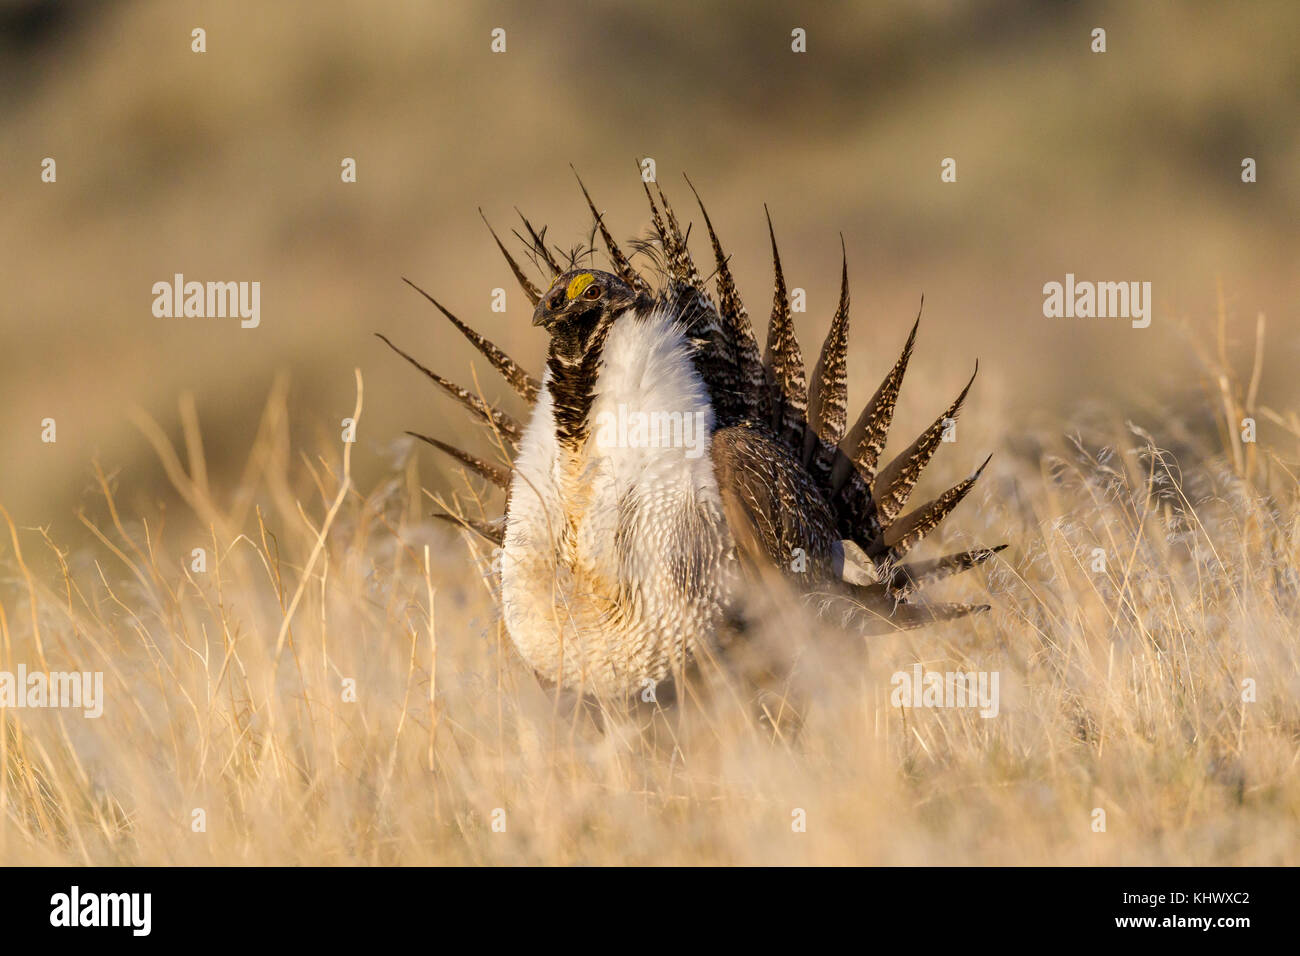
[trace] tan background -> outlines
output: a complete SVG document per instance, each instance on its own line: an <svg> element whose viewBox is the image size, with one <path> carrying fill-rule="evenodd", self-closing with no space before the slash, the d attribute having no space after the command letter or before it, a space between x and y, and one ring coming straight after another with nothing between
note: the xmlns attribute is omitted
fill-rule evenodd
<svg viewBox="0 0 1300 956"><path fill-rule="evenodd" d="M771 207L791 284L808 289L809 313L797 318L806 353L812 353L833 309L841 230L849 250L853 296L853 401L865 400L896 352L922 292L928 305L902 420L917 427L940 409L979 356L983 372L967 416L979 447L997 447L1031 424L1063 431L1078 408L1100 401L1159 429L1159 407L1184 407L1192 361L1178 322L1209 328L1221 279L1234 354L1247 364L1256 312L1267 312L1271 329L1261 401L1294 408L1300 213L1297 4L823 4L809 10L743 3L574 4L564 13L531 3L137 2L95 4L1 4L5 28L0 83L4 350L0 350L0 500L20 522L72 535L97 455L130 501L166 498L162 472L127 412L138 405L178 438L177 396L193 391L217 479L240 467L274 375L288 371L296 434L334 439L353 402L352 365L366 374L367 405L354 468L362 485L386 473L402 428L461 432L458 413L369 334L382 329L450 377L468 382L472 351L399 277L409 275L536 370L544 344L475 210L480 205L504 234L517 205L567 247L585 239L589 223L568 164L577 165L619 238L641 234L647 222L632 159L649 154L680 213L695 214L679 172L692 175L727 245L752 314L765 321L771 286L761 203ZM1040 287L1071 272L1090 279L1152 281L1154 325L1138 332L1121 320L1045 320ZM180 271L195 280L260 280L262 327L241 331L236 320L154 319L150 287ZM490 289L509 288L509 314L489 312ZM340 183L341 157L358 159L359 183ZM1241 157L1258 160L1259 183L1240 183ZM1107 28L1109 53L1088 51L1093 26ZM808 30L808 54L790 53L791 27ZM40 443L40 419L57 418L58 444ZM939 161L957 158L958 183L940 183ZM57 159L58 184L40 183L40 160ZM190 29L206 28L208 53L190 53ZM489 32L507 29L508 53L489 53ZM484 387L504 399L507 390L485 370Z"/></svg>

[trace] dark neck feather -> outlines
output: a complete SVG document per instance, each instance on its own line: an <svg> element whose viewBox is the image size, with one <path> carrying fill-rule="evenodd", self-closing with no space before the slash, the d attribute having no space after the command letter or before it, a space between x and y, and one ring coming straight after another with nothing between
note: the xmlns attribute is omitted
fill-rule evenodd
<svg viewBox="0 0 1300 956"><path fill-rule="evenodd" d="M605 342L612 322L596 318L587 329L576 325L566 333L553 336L548 352L547 365L550 372L548 388L551 398L558 442L573 451L580 448L590 432L589 416L594 397L594 389Z"/></svg>

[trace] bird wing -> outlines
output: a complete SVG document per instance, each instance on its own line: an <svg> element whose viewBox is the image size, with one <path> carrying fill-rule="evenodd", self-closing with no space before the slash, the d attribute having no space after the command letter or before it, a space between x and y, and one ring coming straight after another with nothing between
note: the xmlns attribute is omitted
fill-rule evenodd
<svg viewBox="0 0 1300 956"><path fill-rule="evenodd" d="M832 546L837 539L834 517L814 479L784 444L765 432L743 424L720 428L712 437L711 452L725 515L742 563L752 570L775 567L789 574L810 575L808 581L831 572ZM800 555L808 561L801 569Z"/></svg>

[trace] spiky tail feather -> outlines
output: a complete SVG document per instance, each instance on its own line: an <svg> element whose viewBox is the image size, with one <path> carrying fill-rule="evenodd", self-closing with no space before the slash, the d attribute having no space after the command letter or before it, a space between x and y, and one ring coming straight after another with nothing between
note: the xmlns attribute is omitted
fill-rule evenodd
<svg viewBox="0 0 1300 956"><path fill-rule="evenodd" d="M540 383L487 338L476 332L451 313L428 293L404 276L403 280L436 307L488 360L514 390L530 405L535 403Z"/></svg>
<svg viewBox="0 0 1300 956"><path fill-rule="evenodd" d="M517 446L523 432L521 425L505 412L489 404L465 388L449 381L426 367L393 343L381 333L375 333L385 344L438 385L484 423L499 431L513 446Z"/></svg>

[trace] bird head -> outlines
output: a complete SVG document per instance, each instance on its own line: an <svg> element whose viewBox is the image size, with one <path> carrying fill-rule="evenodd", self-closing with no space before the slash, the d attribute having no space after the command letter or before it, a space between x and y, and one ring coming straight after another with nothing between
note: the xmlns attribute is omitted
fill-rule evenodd
<svg viewBox="0 0 1300 956"><path fill-rule="evenodd" d="M612 273L588 269L576 269L559 274L540 299L534 311L533 325L544 327L551 337L553 354L563 359L576 360L585 355L597 332L608 327L615 317L635 303L638 295L629 285Z"/></svg>
<svg viewBox="0 0 1300 956"><path fill-rule="evenodd" d="M636 298L634 291L618 277L608 272L588 270L570 270L559 275L539 301L534 312L533 326L542 326L553 333L562 325L573 323L600 313L613 314L630 306Z"/></svg>

